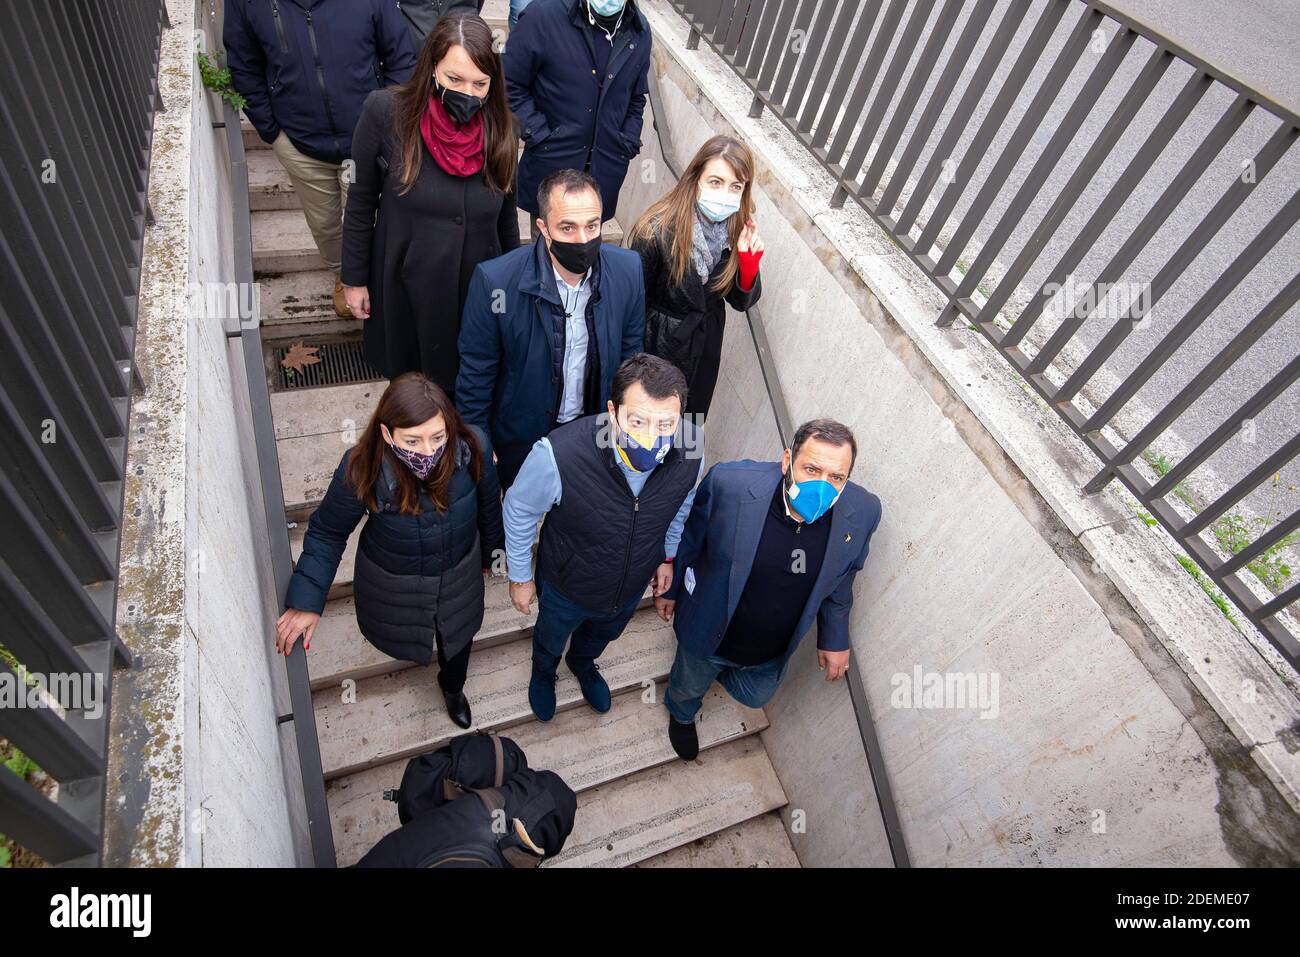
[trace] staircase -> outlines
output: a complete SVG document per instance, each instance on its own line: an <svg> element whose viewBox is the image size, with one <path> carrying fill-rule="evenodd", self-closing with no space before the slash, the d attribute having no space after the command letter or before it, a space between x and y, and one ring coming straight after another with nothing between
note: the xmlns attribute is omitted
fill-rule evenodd
<svg viewBox="0 0 1300 957"><path fill-rule="evenodd" d="M557 712L551 723L535 721L527 702L533 614L521 615L511 606L504 577L488 580L484 625L474 640L466 689L478 729L505 732L525 750L531 766L556 770L579 795L576 822L563 853L545 864L551 867L668 866L799 866L778 811L788 802L758 734L767 724L764 712L739 705L715 686L705 701L699 729L701 753L692 763L677 759L667 739L663 694L676 643L671 629L654 614L648 592L627 629L599 660L614 697L610 712L597 715L583 700L577 682L562 664L556 688ZM383 790L398 786L408 758L440 747L461 731L449 721L435 678L436 670L389 658L368 644L357 629L351 594L357 532L349 543L308 656L315 715L339 866L351 865L398 823L396 805L382 799ZM324 270L286 174L270 151L245 122L254 265L261 292L263 335L269 349L286 341L359 340L361 324L332 313L333 276ZM368 419L386 382L366 381L281 391L272 383L272 408L293 556L299 556L308 518L323 497L339 458ZM488 21L504 29L504 0L489 0ZM622 230L613 222L606 225L605 241L621 242ZM527 216L521 213L521 234L528 239Z"/></svg>

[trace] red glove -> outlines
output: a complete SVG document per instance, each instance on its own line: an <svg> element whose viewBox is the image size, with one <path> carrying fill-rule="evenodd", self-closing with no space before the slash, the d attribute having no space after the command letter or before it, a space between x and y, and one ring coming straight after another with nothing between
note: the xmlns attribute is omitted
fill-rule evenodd
<svg viewBox="0 0 1300 957"><path fill-rule="evenodd" d="M759 264L764 251L751 251L738 250L739 263L738 270L738 281L741 291L749 292L752 288L758 273Z"/></svg>

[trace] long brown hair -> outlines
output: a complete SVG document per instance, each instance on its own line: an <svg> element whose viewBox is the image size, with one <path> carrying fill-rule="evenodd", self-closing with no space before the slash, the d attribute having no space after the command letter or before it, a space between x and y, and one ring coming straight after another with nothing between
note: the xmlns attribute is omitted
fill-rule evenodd
<svg viewBox="0 0 1300 957"><path fill-rule="evenodd" d="M421 488L427 493L440 513L448 508L448 490L457 464L459 444L463 439L470 449L470 473L477 484L482 472L482 452L473 432L469 429L443 390L419 372L407 372L393 380L382 395L368 425L350 456L346 476L358 498L372 510L378 510L374 487L381 473L381 465L384 454L392 455L397 484L399 512L404 515L419 514L422 510L419 503ZM381 422L393 435L396 429L417 427L440 414L444 417L447 432L446 447L435 467L422 483L391 451L381 432Z"/></svg>
<svg viewBox="0 0 1300 957"><path fill-rule="evenodd" d="M478 69L490 78L488 96L481 111L484 122L484 174L488 185L498 192L508 192L514 182L518 149L513 117L506 96L506 86L501 59L494 46L491 30L483 19L473 14L453 15L441 18L425 40L410 79L395 89L394 125L399 144L401 193L405 194L412 188L419 174L423 157L421 121L432 94L434 69L453 45L462 46Z"/></svg>
<svg viewBox="0 0 1300 957"><path fill-rule="evenodd" d="M738 212L731 217L728 226L728 242L730 253L725 267L718 276L711 288L718 293L728 289L738 273L737 243L740 233L753 214L754 206L752 195L754 160L749 148L731 136L717 135L702 144L674 188L649 207L636 221L627 237L626 243L629 247L636 241L671 242L669 257L671 285L680 285L690 267L699 183L707 163L714 158L722 158L744 184Z"/></svg>

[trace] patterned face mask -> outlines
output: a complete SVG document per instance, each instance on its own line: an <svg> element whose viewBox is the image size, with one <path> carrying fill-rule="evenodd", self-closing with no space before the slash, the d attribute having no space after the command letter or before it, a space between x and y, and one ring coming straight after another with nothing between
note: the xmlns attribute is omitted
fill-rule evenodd
<svg viewBox="0 0 1300 957"><path fill-rule="evenodd" d="M390 442L390 447L398 458L421 480L426 479L441 457L446 447L446 442L432 453L426 454Z"/></svg>

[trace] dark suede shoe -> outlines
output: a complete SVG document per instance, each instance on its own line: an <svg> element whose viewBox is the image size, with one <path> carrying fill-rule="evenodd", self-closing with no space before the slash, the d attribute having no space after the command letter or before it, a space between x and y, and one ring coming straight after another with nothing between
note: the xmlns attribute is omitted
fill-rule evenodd
<svg viewBox="0 0 1300 957"><path fill-rule="evenodd" d="M612 703L610 690L606 682L600 674L598 665L594 662L579 669L575 669L566 657L566 663L578 679L584 697L591 707L598 713L605 713L609 711Z"/></svg>
<svg viewBox="0 0 1300 957"><path fill-rule="evenodd" d="M463 692L449 693L444 691L443 695L448 714L454 724L463 729L468 729L472 723L471 710L467 698Z"/></svg>
<svg viewBox="0 0 1300 957"><path fill-rule="evenodd" d="M543 672L534 664L530 682L528 696L530 706L534 714L539 720L548 721L554 716L556 706L555 685L557 675L553 672Z"/></svg>
<svg viewBox="0 0 1300 957"><path fill-rule="evenodd" d="M697 730L694 722L687 724L682 724L670 715L668 732L670 740L676 754L684 760L694 760L698 755L699 750Z"/></svg>

